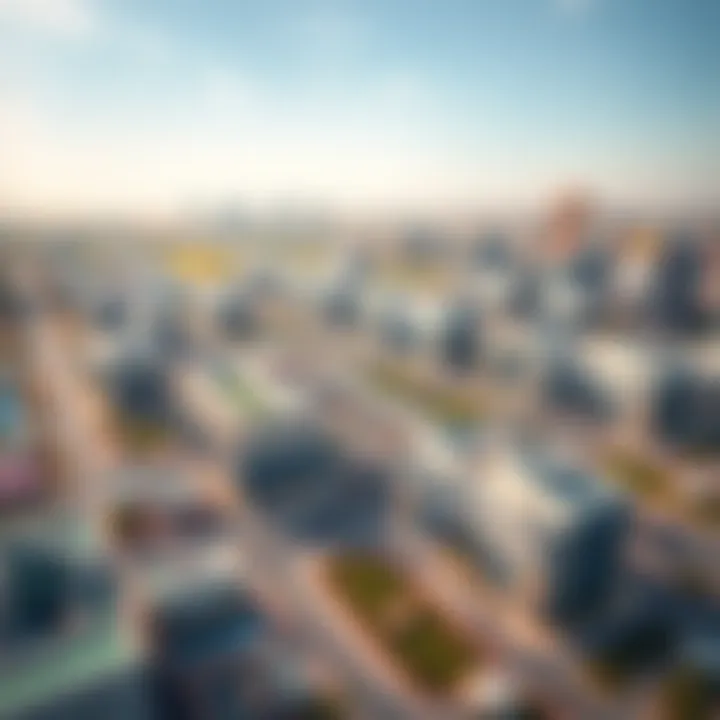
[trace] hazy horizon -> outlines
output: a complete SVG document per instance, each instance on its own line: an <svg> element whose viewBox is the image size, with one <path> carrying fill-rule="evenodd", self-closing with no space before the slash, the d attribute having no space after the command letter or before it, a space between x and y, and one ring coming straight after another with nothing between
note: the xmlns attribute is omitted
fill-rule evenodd
<svg viewBox="0 0 720 720"><path fill-rule="evenodd" d="M226 0L0 0L0 213L11 216L63 218L109 214L158 217L235 204L252 212L284 204L348 213L435 211L479 207L538 208L565 186L586 187L609 206L675 212L712 209L720 200L720 99L716 90L720 71L720 4L707 0L531 0L365 0L233 2Z"/></svg>

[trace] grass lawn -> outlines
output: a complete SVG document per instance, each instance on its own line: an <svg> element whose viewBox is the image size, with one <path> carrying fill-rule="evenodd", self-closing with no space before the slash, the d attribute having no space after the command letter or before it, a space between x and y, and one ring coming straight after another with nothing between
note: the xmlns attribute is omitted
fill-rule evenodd
<svg viewBox="0 0 720 720"><path fill-rule="evenodd" d="M289 246L281 246L273 250L273 257L276 263L293 272L312 272L323 268L332 259L332 248L325 243L317 242L310 242Z"/></svg>
<svg viewBox="0 0 720 720"><path fill-rule="evenodd" d="M380 557L368 554L346 554L330 560L329 575L331 585L347 603L365 626L378 640L418 687L433 693L447 693L452 691L459 681L478 665L478 654L466 638L447 622L445 618L415 592L403 574Z"/></svg>
<svg viewBox="0 0 720 720"><path fill-rule="evenodd" d="M167 265L172 275L181 280L200 285L210 285L227 280L242 269L242 263L238 254L228 249L199 244L192 245L182 245L173 249L167 258Z"/></svg>
<svg viewBox="0 0 720 720"><path fill-rule="evenodd" d="M215 375L216 380L222 390L232 402L236 403L242 411L254 416L261 416L265 414L267 409L247 382L240 373L229 371L227 372L220 372Z"/></svg>
<svg viewBox="0 0 720 720"><path fill-rule="evenodd" d="M672 510L685 520L712 529L720 528L720 497L704 498L694 502L689 502L684 498L676 494L670 473L667 469L640 456L625 450L615 449L606 454L605 469L609 476L633 494L651 502Z"/></svg>
<svg viewBox="0 0 720 720"><path fill-rule="evenodd" d="M672 490L669 474L666 470L638 455L624 450L614 449L606 457L605 469L612 478L632 493L647 499L658 501L666 499Z"/></svg>
<svg viewBox="0 0 720 720"><path fill-rule="evenodd" d="M433 263L425 265L410 265L398 262L383 263L378 269L378 280L381 285L389 288L414 292L441 292L449 287L452 281L452 274L445 268Z"/></svg>
<svg viewBox="0 0 720 720"><path fill-rule="evenodd" d="M467 394L450 390L438 384L429 384L414 376L405 369L397 365L385 362L378 362L368 372L368 380L382 392L392 395L411 404L438 423L448 425L468 425L480 421L484 414L477 399Z"/></svg>
<svg viewBox="0 0 720 720"><path fill-rule="evenodd" d="M662 689L662 703L661 720L712 720L720 708L717 697L713 700L713 694L706 681L688 668L679 667L668 676Z"/></svg>
<svg viewBox="0 0 720 720"><path fill-rule="evenodd" d="M123 446L131 451L143 453L161 449L168 443L170 435L168 429L161 424L120 418L116 424L117 432Z"/></svg>

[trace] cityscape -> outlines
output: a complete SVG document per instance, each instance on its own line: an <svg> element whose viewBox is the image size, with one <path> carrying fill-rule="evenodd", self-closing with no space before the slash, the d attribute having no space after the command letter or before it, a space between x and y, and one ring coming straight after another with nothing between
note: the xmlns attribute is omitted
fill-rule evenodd
<svg viewBox="0 0 720 720"><path fill-rule="evenodd" d="M696 105L686 123L636 130L634 120L656 108L652 91L629 100L635 76L656 89L650 65L679 72L687 99L720 67L720 12L704 0L686 15L679 0L636 0L554 1L448 0L444 10L402 0L363 3L214 2L112 6L115 0L0 2L0 57L0 121L19 87L45 102L41 122L10 124L0 186L0 720L717 720L720 716L720 217L718 136L703 130L718 104ZM503 70L493 63L486 82L527 90L522 102L496 93L490 119L433 115L433 100L406 76L367 96L359 68L385 68L398 53L448 87L472 94L476 75L439 71L479 62L475 31L481 41L519 43ZM535 51L559 55L544 68L569 92L600 59L614 68L608 105L626 139L609 132L575 149L583 112L562 118L551 142L543 135L544 79L529 72ZM199 68L208 53L228 61L236 38L249 68L265 68L267 115L257 109L257 93L214 73L212 96L192 99L187 58ZM629 62L628 29L647 28L636 63L613 65L606 35L617 31L617 52ZM473 155L474 132L496 152L514 160L494 165ZM683 129L677 157L660 149L670 126ZM675 38L688 50L676 66L662 53ZM588 44L575 69L562 53L577 42ZM528 147L515 146L512 131L522 112ZM179 104L165 72L188 81ZM210 126L186 111L213 105ZM401 29L388 52L379 27ZM294 35L272 35L289 17ZM618 156L617 164L597 161L595 151ZM121 67L110 57L133 46ZM436 30L437 46L420 42Z"/></svg>

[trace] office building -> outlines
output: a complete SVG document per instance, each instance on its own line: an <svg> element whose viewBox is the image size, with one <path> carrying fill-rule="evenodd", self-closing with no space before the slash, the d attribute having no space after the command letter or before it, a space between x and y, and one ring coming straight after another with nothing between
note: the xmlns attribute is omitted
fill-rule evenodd
<svg viewBox="0 0 720 720"><path fill-rule="evenodd" d="M556 414L599 423L610 419L613 411L610 395L588 368L584 367L581 361L571 353L561 357L555 357L550 360L542 378L541 395L545 408Z"/></svg>
<svg viewBox="0 0 720 720"><path fill-rule="evenodd" d="M682 449L719 452L720 448L720 376L705 377L687 368L677 367L666 372L656 387L653 397L651 409L651 427L657 437L668 445Z"/></svg>
<svg viewBox="0 0 720 720"><path fill-rule="evenodd" d="M574 350L578 362L592 380L593 385L606 400L612 413L613 424L621 431L636 432L646 427L649 406L658 373L660 359L652 347L631 337L590 336L584 338L577 345Z"/></svg>
<svg viewBox="0 0 720 720"><path fill-rule="evenodd" d="M630 509L623 498L609 489L602 481L559 453L540 448L530 442L502 443L488 448L479 464L476 478L467 487L466 518L484 551L506 583L531 604L556 617L568 617L588 610L602 601L612 588L621 562L623 542L630 523Z"/></svg>
<svg viewBox="0 0 720 720"><path fill-rule="evenodd" d="M647 299L649 304L648 311L651 320L659 330L679 334L688 334L702 329L706 321L700 294L702 283L704 258L702 246L690 237L682 236L673 238L665 243L655 266Z"/></svg>

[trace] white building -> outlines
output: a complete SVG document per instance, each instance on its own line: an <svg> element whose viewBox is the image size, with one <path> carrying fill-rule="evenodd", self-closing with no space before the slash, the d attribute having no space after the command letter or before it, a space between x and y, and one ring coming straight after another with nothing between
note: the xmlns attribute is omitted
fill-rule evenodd
<svg viewBox="0 0 720 720"><path fill-rule="evenodd" d="M558 451L550 452L530 444L497 442L488 448L479 463L476 477L466 488L465 517L478 541L506 582L532 603L553 613L569 613L590 605L601 597L611 584L620 559L623 538L629 522L629 507L621 496Z"/></svg>

